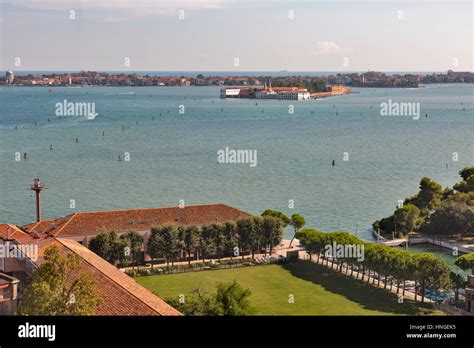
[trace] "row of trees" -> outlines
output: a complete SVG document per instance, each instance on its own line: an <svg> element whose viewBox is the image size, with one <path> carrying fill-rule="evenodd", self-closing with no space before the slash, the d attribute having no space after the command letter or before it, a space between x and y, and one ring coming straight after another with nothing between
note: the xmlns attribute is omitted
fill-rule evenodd
<svg viewBox="0 0 474 348"><path fill-rule="evenodd" d="M457 289L465 287L465 281L455 273L450 271L449 267L438 257L430 253L413 254L403 250L394 248L381 244L365 242L352 235L345 232L322 232L311 229L305 229L297 232L297 237L310 255L310 259L314 253L319 260L320 255L324 253L327 246L335 243L339 245L364 246L364 259L358 259L348 254L336 258L332 266L342 272L344 264L347 272L353 273L355 268L361 271L363 281L366 277L368 282L375 282L379 285L383 280L385 289L390 282L390 290L395 285L398 293L405 294L405 286L407 281L415 281L415 288L420 288L423 303L425 296L425 289L439 290L444 289L454 289L457 295ZM419 295L415 292L415 301Z"/></svg>
<svg viewBox="0 0 474 348"><path fill-rule="evenodd" d="M190 265L191 259L202 259L215 258L219 260L223 257L234 257L251 255L253 259L255 254L262 251L272 253L274 247L281 242L283 235L284 222L278 217L267 215L263 216L253 216L223 223L210 224L202 226L200 230L195 226L178 226L170 224L152 228L147 244L147 252L153 259L164 258L168 264L178 260L187 260Z"/></svg>
<svg viewBox="0 0 474 348"><path fill-rule="evenodd" d="M113 231L105 231L100 233L95 237L90 240L88 248L112 264L131 264L136 265L140 263L142 259L143 238L139 233L132 231L119 236L117 232Z"/></svg>
<svg viewBox="0 0 474 348"><path fill-rule="evenodd" d="M400 237L412 231L418 231L433 235L456 235L465 236L474 232L474 167L465 167L458 173L463 179L451 188L447 188L443 190L442 186L429 178L425 177L421 179L419 192L416 195L406 198L402 206L398 207L392 215L374 222L372 227L376 230L379 230L386 235L390 235L394 232Z"/></svg>

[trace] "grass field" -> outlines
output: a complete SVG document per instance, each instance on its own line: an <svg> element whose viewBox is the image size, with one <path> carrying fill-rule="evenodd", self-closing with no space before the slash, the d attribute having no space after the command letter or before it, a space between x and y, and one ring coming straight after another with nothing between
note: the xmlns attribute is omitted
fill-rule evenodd
<svg viewBox="0 0 474 348"><path fill-rule="evenodd" d="M214 292L216 283L236 280L242 287L250 289L252 293L250 300L258 315L422 315L439 313L415 303L407 300L402 304L398 303L396 295L342 275L317 264L304 262L280 265L268 265L220 270L215 270L166 275L159 275L140 277L136 278L137 282L162 298L168 298L177 297L181 294L187 294L197 287ZM289 303L290 294L294 296L294 303Z"/></svg>

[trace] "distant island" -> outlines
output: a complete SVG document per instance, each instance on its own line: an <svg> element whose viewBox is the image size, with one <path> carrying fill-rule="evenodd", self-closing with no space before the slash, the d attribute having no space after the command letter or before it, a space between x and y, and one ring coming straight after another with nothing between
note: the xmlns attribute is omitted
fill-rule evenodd
<svg viewBox="0 0 474 348"><path fill-rule="evenodd" d="M328 86L369 87L400 88L416 88L421 84L444 83L474 83L474 72L455 72L450 70L445 74L434 73L430 74L390 74L372 71L361 73L345 73L331 74L327 76L295 76L290 73L286 76L207 76L200 74L194 76L155 76L147 74L142 75L137 73L111 73L91 71L84 71L72 73L55 73L35 75L31 74L24 76L15 76L13 71L8 70L4 77L0 77L0 85L37 86L161 86L234 86L263 87L267 81L271 78L273 87L287 87L305 89L310 93L329 92Z"/></svg>
<svg viewBox="0 0 474 348"><path fill-rule="evenodd" d="M328 86L323 83L316 83L297 84L297 86L282 86L281 84L277 87L273 87L270 79L263 87L249 87L245 86L239 87L235 86L222 88L220 94L220 98L239 98L262 99L295 100L304 100L322 98L331 96L352 93L351 89L345 86L337 85Z"/></svg>

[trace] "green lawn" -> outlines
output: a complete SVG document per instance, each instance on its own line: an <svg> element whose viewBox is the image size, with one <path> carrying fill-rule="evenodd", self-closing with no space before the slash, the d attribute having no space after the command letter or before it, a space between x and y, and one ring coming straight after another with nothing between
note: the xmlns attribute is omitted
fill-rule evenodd
<svg viewBox="0 0 474 348"><path fill-rule="evenodd" d="M339 274L324 267L313 263L303 261L298 263L279 265L268 265L220 270L214 270L167 275L159 275L140 277L136 278L137 282L162 298L177 297L181 294L189 294L191 290L199 287L214 292L216 283L236 280L242 287L250 289L252 293L250 298L257 315L406 315L439 314L430 309L426 308L407 300L402 304L398 303L396 295L348 277ZM289 303L289 296L293 295L294 303Z"/></svg>

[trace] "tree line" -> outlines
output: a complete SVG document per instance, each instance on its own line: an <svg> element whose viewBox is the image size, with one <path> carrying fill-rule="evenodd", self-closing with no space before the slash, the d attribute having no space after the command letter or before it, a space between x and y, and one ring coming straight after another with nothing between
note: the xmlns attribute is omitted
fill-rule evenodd
<svg viewBox="0 0 474 348"><path fill-rule="evenodd" d="M311 229L303 229L297 233L296 237L305 248L311 258L315 254L319 263L320 256L324 254L328 245L363 245L364 257L360 260L350 255L339 256L333 260L332 268L342 272L345 264L345 271L352 276L355 270L362 273L362 279L379 285L382 280L386 289L389 283L391 288L396 285L398 295L401 291L404 296L407 281L415 281L415 287L420 289L422 303L424 302L426 289L432 289L437 291L441 289L455 289L457 299L457 290L466 286L463 278L450 270L443 260L431 253L414 254L403 250L380 244L363 241L346 232L323 232ZM463 267L474 267L474 258L463 257ZM415 290L415 301L419 295ZM326 266L330 259L326 258Z"/></svg>
<svg viewBox="0 0 474 348"><path fill-rule="evenodd" d="M200 229L196 226L178 226L170 224L152 228L147 244L147 252L152 259L164 258L167 263L187 260L189 265L193 259L205 260L211 258L215 258L219 260L223 257L244 257L249 254L253 259L255 254L262 252L272 254L273 248L281 242L283 235L284 222L280 218L273 216L266 215L241 218L236 221L228 221L224 223L216 223L204 225Z"/></svg>

